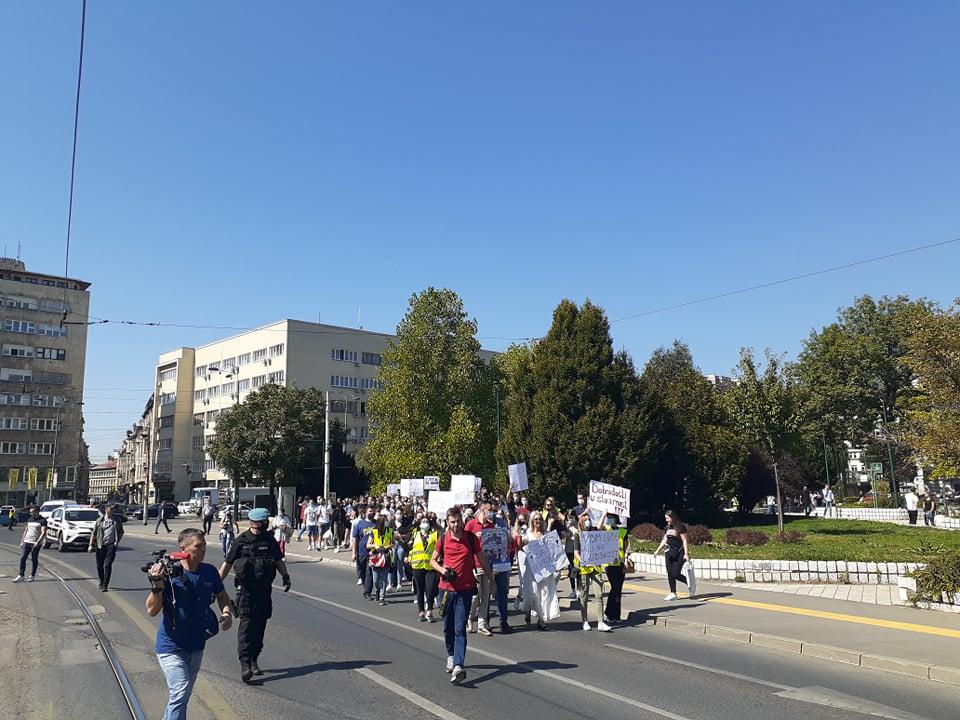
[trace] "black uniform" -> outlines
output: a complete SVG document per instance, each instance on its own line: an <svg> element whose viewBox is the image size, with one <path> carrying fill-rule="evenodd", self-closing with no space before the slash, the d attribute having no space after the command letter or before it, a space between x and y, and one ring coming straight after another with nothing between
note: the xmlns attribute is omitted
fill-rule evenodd
<svg viewBox="0 0 960 720"><path fill-rule="evenodd" d="M277 574L276 563L282 559L279 545L271 534L266 532L255 534L247 530L239 535L231 546L225 561L233 566L237 591L235 603L239 619L238 640L238 653L241 664L246 665L257 661L263 647L263 640L267 621L272 615L271 585Z"/></svg>

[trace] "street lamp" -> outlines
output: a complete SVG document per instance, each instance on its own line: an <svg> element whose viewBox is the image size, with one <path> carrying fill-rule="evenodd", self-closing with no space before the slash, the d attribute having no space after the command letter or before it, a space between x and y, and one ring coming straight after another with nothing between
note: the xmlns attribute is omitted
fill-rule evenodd
<svg viewBox="0 0 960 720"><path fill-rule="evenodd" d="M214 365L207 368L208 372L215 372L222 375L228 379L234 379L234 392L232 396L234 400L234 406L239 405L239 367L235 366L231 366L222 369L218 366ZM233 519L239 521L239 495L237 478L231 473L231 489L234 512ZM216 484L219 491L219 478Z"/></svg>

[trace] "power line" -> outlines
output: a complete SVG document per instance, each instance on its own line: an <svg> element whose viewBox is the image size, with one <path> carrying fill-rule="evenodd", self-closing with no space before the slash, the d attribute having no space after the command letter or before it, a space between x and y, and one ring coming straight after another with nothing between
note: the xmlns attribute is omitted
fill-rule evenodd
<svg viewBox="0 0 960 720"><path fill-rule="evenodd" d="M762 289L858 266L960 242L960 238L954 238L887 254L863 259L831 267L750 286L709 296L694 299L622 317L612 320L611 324L625 320L643 317L689 306L708 302Z"/></svg>

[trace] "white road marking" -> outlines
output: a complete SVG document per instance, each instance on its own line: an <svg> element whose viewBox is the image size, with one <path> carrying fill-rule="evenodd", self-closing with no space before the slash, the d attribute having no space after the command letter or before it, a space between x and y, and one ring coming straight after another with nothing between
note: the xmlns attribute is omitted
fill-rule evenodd
<svg viewBox="0 0 960 720"><path fill-rule="evenodd" d="M655 706L649 705L595 686L545 670L537 668L529 664L478 648L470 648L471 652L493 659L505 664L522 668L527 671L588 692L673 720L689 720L689 719ZM396 621L385 618L345 605L294 590L290 590L288 594L304 598L411 632L435 640L443 641L442 637Z"/></svg>
<svg viewBox="0 0 960 720"><path fill-rule="evenodd" d="M421 696L368 669L364 668L356 668L355 671L400 696L442 720L465 720L460 716L452 713Z"/></svg>
<svg viewBox="0 0 960 720"><path fill-rule="evenodd" d="M794 687L771 682L750 676L679 659L639 650L624 646L607 643L606 647L630 653L648 657L692 668L758 684L781 690L794 690Z"/></svg>

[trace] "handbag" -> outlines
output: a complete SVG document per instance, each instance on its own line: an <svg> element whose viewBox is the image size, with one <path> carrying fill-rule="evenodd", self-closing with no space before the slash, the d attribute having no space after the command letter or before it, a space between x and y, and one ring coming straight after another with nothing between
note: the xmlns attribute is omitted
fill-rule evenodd
<svg viewBox="0 0 960 720"><path fill-rule="evenodd" d="M635 564L628 554L624 560L624 571L627 573L635 573Z"/></svg>
<svg viewBox="0 0 960 720"><path fill-rule="evenodd" d="M371 550L370 554L369 563L370 567L380 569L386 567L387 563L387 559L386 552L382 550Z"/></svg>

